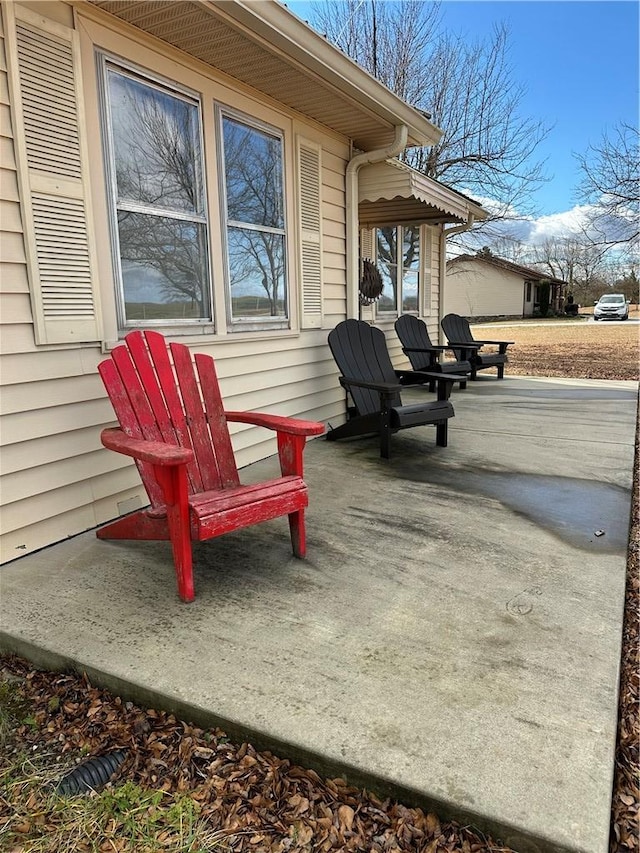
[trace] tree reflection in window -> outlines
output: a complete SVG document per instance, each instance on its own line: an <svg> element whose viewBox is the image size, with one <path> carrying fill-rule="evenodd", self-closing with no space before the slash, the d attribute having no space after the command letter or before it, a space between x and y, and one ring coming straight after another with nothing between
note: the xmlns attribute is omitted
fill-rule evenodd
<svg viewBox="0 0 640 853"><path fill-rule="evenodd" d="M232 320L260 320L264 318L286 318L288 314L286 285L284 197L282 140L277 136L227 116L222 117L223 134L228 264Z"/></svg>
<svg viewBox="0 0 640 853"><path fill-rule="evenodd" d="M115 178L118 242L122 276L124 317L127 322L162 320L211 319L199 107L196 102L110 66L108 73L108 92L112 165Z"/></svg>
<svg viewBox="0 0 640 853"><path fill-rule="evenodd" d="M391 312L395 313L414 312L418 310L420 227L415 225L406 227L384 227L377 229L377 254L378 266L383 277L384 287L382 295L377 304L378 313Z"/></svg>

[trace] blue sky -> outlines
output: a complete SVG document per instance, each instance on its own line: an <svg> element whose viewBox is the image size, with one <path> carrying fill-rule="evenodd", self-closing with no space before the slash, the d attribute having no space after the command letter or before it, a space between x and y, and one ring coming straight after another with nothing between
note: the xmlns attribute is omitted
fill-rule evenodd
<svg viewBox="0 0 640 853"><path fill-rule="evenodd" d="M540 157L547 160L546 171L552 179L535 194L534 201L539 216L550 217L572 210L576 203L574 191L580 175L572 152L584 152L590 143L598 143L603 132L621 120L638 125L638 85L639 3L634 0L505 0L446 0L442 4L443 28L476 37L490 34L494 23L506 22L509 26L513 77L528 89L521 106L524 114L554 126L539 151ZM312 3L286 2L287 6L302 19L310 20Z"/></svg>

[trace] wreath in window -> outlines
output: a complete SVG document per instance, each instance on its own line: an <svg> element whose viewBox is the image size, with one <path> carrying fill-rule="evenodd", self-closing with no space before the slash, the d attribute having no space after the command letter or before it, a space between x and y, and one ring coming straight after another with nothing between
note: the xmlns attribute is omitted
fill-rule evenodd
<svg viewBox="0 0 640 853"><path fill-rule="evenodd" d="M374 263L369 259L363 259L362 264L362 273L359 284L360 305L371 305L381 296L383 289L383 282L381 274Z"/></svg>

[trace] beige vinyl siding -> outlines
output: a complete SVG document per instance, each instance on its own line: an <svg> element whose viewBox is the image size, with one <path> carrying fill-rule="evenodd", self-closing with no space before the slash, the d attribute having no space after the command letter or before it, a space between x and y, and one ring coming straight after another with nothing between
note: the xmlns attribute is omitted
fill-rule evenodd
<svg viewBox="0 0 640 853"><path fill-rule="evenodd" d="M442 247L441 238L443 227L442 225L428 227L427 231L430 235L430 274L431 278L430 287L430 310L423 318L426 322L431 340L436 345L441 339L440 319L443 315L441 311L442 295L440 286L441 280L441 264L446 263L441 251Z"/></svg>
<svg viewBox="0 0 640 853"><path fill-rule="evenodd" d="M346 223L345 200L345 173L348 156L348 148L328 138L323 144L322 157L322 224L323 242L322 250L323 268L323 329L329 330L346 317ZM326 331L324 336L326 344Z"/></svg>
<svg viewBox="0 0 640 853"><path fill-rule="evenodd" d="M3 39L0 48L0 229L0 321L2 325L0 365L0 435L3 445L0 460L1 518L0 561L5 562L98 525L147 502L134 465L129 459L101 448L99 437L101 429L114 423L112 410L97 373L97 365L105 356L96 344L39 346L35 342L7 81ZM345 169L349 154L349 141L287 112L292 132L319 143L321 156L323 327L279 334L226 335L221 338L194 336L180 338L196 351L212 353L216 358L225 404L229 409L250 409L336 422L344 416L344 396L326 342L328 330L346 316L345 231ZM233 440L240 468L276 452L275 438L267 430L233 425ZM113 299L106 221L101 214L96 219L102 295ZM42 3L34 10L67 24L73 21L70 8L58 3ZM92 180L92 200L95 208L105 207L99 184ZM175 66L170 50L163 71L169 79ZM119 43L112 27L122 28L106 15L116 48ZM93 64L84 68L85 79L96 76ZM98 126L89 126L90 139L99 140ZM92 157L92 169L100 167L101 157ZM292 273L291 289L298 287L297 274ZM94 63L91 50L82 60Z"/></svg>
<svg viewBox="0 0 640 853"><path fill-rule="evenodd" d="M501 316L521 316L523 311L524 283L522 278L492 265L476 261L462 261L449 267L446 278L445 293L445 303L446 313L455 313L468 317Z"/></svg>
<svg viewBox="0 0 640 853"><path fill-rule="evenodd" d="M0 278L0 378L3 386L0 395L0 436L3 442L0 457L0 493L2 497L0 555L2 563L102 522L118 511L117 502L140 491L135 474L100 450L99 428L113 418L94 369L100 353L96 348L88 362L82 350L44 349L35 345L21 209L19 197L13 127L10 111L3 19L0 46ZM88 366L95 375L84 375ZM102 496L96 505L95 494Z"/></svg>

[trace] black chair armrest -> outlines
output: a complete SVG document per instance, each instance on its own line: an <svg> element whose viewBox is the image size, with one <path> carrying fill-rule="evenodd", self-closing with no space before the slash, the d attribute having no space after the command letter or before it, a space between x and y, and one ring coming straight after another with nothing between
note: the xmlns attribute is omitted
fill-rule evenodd
<svg viewBox="0 0 640 853"><path fill-rule="evenodd" d="M346 389L350 386L365 388L378 391L386 395L390 395L398 392L402 390L402 386L398 383L377 382L340 376L340 382Z"/></svg>
<svg viewBox="0 0 640 853"><path fill-rule="evenodd" d="M411 379L416 383L421 382L425 383L432 381L443 382L464 380L465 376L459 376L452 374L445 374L438 372L433 372L426 370L415 371L409 369L405 370L395 370L396 375L400 380L404 377Z"/></svg>
<svg viewBox="0 0 640 853"><path fill-rule="evenodd" d="M448 347L464 348L471 350L475 349L478 350L483 346L483 342L477 341L471 342L467 341L461 342L450 340L448 340Z"/></svg>
<svg viewBox="0 0 640 853"><path fill-rule="evenodd" d="M458 381L464 382L467 378L465 375L438 373L426 371L415 371L407 370L405 371L395 371L399 378L404 377L409 378L415 385L418 381L424 384L428 382L436 382L437 400L447 400L450 396L453 384Z"/></svg>
<svg viewBox="0 0 640 853"><path fill-rule="evenodd" d="M416 352L442 352L451 348L447 346L434 345L429 346L419 347L403 347L403 353Z"/></svg>
<svg viewBox="0 0 640 853"><path fill-rule="evenodd" d="M509 345L516 343L512 341L484 340L477 342L483 345L494 345L499 347L499 354L505 354Z"/></svg>

